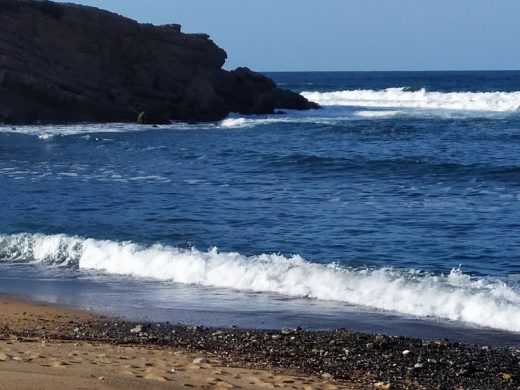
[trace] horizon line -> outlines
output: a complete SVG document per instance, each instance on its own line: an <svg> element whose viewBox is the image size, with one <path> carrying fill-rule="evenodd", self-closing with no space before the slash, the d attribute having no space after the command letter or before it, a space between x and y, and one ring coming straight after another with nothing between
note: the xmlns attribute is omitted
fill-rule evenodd
<svg viewBox="0 0 520 390"><path fill-rule="evenodd" d="M252 69L255 71L261 73L402 73L406 72L413 73L411 72L419 73L448 72L456 73L469 72L520 72L520 69L462 69L432 70L258 70ZM228 70L234 70L232 69L225 69Z"/></svg>

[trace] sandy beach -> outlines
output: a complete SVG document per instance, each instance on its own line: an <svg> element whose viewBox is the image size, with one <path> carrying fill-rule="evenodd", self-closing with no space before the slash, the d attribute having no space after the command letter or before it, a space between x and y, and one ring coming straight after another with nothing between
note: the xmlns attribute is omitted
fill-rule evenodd
<svg viewBox="0 0 520 390"><path fill-rule="evenodd" d="M514 348L502 349L479 345L466 345L446 340L424 340L349 332L345 330L323 331L306 331L302 329L263 330L223 329L155 323L135 323L40 303L8 298L0 298L0 389L135 389L139 388L170 389L253 389L270 388L331 390L336 389L488 389L517 388L520 375L520 350Z"/></svg>
<svg viewBox="0 0 520 390"><path fill-rule="evenodd" d="M321 378L287 375L281 371L248 369L231 367L213 354L195 353L185 350L147 345L114 345L109 343L68 340L63 331L72 328L73 332L79 325L112 322L116 320L44 304L8 298L0 298L0 327L1 332L0 351L0 389L140 389L144 388L163 389L245 389L268 388L303 389L350 389L354 387Z"/></svg>

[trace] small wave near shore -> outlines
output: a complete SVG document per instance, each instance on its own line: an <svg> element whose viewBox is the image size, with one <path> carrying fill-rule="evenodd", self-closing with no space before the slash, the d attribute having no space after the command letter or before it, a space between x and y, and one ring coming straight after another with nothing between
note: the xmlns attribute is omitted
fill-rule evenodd
<svg viewBox="0 0 520 390"><path fill-rule="evenodd" d="M15 235L0 235L0 263L23 263L75 268L81 270L179 283L240 290L261 293L276 293L288 296L327 300L391 311L413 316L438 318L464 322L480 326L509 331L520 332L520 294L504 282L472 277L455 268L447 275L435 275L417 271L388 268L371 269L343 267L335 263L321 264L310 262L297 255L288 257L277 254L263 254L250 256L229 252L220 252L215 248L205 252L194 249L183 249L159 244L145 246L130 242L89 239L69 235L19 234Z"/></svg>

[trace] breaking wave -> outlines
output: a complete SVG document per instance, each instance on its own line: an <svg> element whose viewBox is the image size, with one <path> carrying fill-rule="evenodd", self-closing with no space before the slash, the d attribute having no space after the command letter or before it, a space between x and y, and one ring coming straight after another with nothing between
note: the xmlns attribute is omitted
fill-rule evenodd
<svg viewBox="0 0 520 390"><path fill-rule="evenodd" d="M206 252L183 249L162 245L142 246L134 243L89 239L64 235L20 234L16 235L0 235L0 262L42 264L100 272L106 274L121 275L180 283L267 293L278 293L293 297L304 297L325 300L331 300L423 317L434 317L464 322L497 329L520 332L520 294L503 282L471 277L454 268L449 275L436 275L410 270L400 270L388 268L372 269L359 269L342 267L336 264L318 264L307 261L299 256L285 257L278 254L263 254L255 256L245 256L238 253L220 252L215 248Z"/></svg>
<svg viewBox="0 0 520 390"><path fill-rule="evenodd" d="M402 88L390 88L382 90L347 90L331 92L313 92L309 91L300 93L307 99L324 106L348 106L371 107L400 108L429 109L458 110L498 112L511 112L520 110L520 91L514 92L436 92L423 89L412 91Z"/></svg>

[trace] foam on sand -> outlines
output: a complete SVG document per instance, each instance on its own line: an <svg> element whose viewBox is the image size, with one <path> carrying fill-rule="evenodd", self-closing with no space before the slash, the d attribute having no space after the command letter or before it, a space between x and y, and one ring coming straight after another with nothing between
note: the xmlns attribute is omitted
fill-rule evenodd
<svg viewBox="0 0 520 390"><path fill-rule="evenodd" d="M371 107L402 108L429 109L458 110L498 112L511 112L520 110L520 91L516 92L436 92L423 89L412 91L402 88L390 88L382 90L348 90L329 92L313 92L309 91L300 93L307 99L324 106L348 106Z"/></svg>
<svg viewBox="0 0 520 390"><path fill-rule="evenodd" d="M0 261L29 263L68 267L116 275L121 275L195 285L235 289L254 292L278 293L293 297L304 297L342 302L423 317L433 317L454 320L497 329L520 332L520 294L503 282L471 277L456 269L447 275L434 275L412 270L400 270L388 268L372 269L358 269L342 267L336 264L320 264L309 262L298 256L286 257L276 254L262 254L254 256L245 256L238 253L220 252L215 248L205 252L194 249L189 250L162 245L143 246L130 242L88 239L63 235L19 234L15 235L0 235Z"/></svg>

